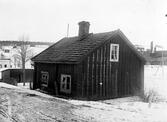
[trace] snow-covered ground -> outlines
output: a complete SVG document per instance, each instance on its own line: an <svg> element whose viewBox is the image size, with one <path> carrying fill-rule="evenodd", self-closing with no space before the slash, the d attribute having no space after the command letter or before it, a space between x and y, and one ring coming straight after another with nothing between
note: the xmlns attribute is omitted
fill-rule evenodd
<svg viewBox="0 0 167 122"><path fill-rule="evenodd" d="M139 97L131 97L115 99L102 101L90 101L70 100L66 99L58 98L35 91L21 88L19 87L9 85L4 83L0 83L0 91L1 103L0 108L6 109L5 113L9 113L9 120L13 121L22 122L53 122L58 121L62 122L75 121L84 122L88 121L92 122L167 122L167 117L166 115L167 111L167 103L153 103L150 109L148 106L148 103L143 103ZM1 118L5 120L8 118L4 116L0 116ZM3 106L5 102L6 106ZM2 100L5 98L6 100Z"/></svg>
<svg viewBox="0 0 167 122"><path fill-rule="evenodd" d="M152 106L153 107L149 108L148 103L145 103L137 99L140 99L136 97L132 97L130 98L123 98L110 100L98 102L77 101L75 100L69 102L72 103L72 104L82 106L80 109L76 109L72 112L75 112L76 115L81 116L87 118L94 118L96 121L101 122L166 122L167 120L167 115L166 117L167 109L167 105L166 103L152 104ZM122 102L122 101L126 101L127 102Z"/></svg>
<svg viewBox="0 0 167 122"><path fill-rule="evenodd" d="M25 87L23 84L24 83L17 83L17 86L23 88L30 89L30 83L25 83Z"/></svg>
<svg viewBox="0 0 167 122"><path fill-rule="evenodd" d="M2 122L8 119L8 121L19 122L61 122L103 122L167 122L167 102L165 101L156 103L152 103L151 107L149 107L149 104L144 102L138 97L130 97L114 99L99 101L87 101L75 100L59 98L52 96L36 91L27 89L27 87L22 87L22 84L18 84L18 86L14 86L3 83L0 83L0 122ZM165 97L167 94L166 89L167 75L165 75L167 72L167 67L149 66L145 66L145 90L153 89L158 90L156 91ZM30 84L26 84L27 86Z"/></svg>
<svg viewBox="0 0 167 122"><path fill-rule="evenodd" d="M167 98L167 66L150 65L146 65L145 68L145 75L144 79L145 83L144 86L145 84L145 90L148 91L149 89L153 89L159 93L161 96L162 94L162 96Z"/></svg>

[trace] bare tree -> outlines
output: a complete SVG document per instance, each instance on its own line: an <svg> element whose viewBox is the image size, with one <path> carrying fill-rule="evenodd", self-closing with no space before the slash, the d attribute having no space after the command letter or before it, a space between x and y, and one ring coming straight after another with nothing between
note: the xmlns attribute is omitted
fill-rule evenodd
<svg viewBox="0 0 167 122"><path fill-rule="evenodd" d="M17 60L21 61L22 68L21 66L22 70L23 75L22 76L23 84L25 87L26 76L25 69L25 65L28 60L31 60L29 59L33 56L32 55L31 51L29 47L30 47L29 41L27 40L29 40L28 36L22 35L19 39L19 43L16 47L16 55L15 53L14 58L19 59Z"/></svg>

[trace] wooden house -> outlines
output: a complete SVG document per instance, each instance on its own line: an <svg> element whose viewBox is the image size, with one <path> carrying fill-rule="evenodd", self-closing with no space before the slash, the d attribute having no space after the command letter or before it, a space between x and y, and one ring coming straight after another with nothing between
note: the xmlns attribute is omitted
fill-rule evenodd
<svg viewBox="0 0 167 122"><path fill-rule="evenodd" d="M43 90L49 91L61 96L65 96L73 98L82 99L104 99L120 97L130 96L138 94L143 93L144 83L144 64L146 60L140 52L138 52L132 44L123 33L119 30L109 32L93 34L94 33L89 33L89 22L83 21L79 23L79 32L78 36L74 37L67 37L62 39L45 50L43 52L32 58L32 60L34 63L34 73L33 88L35 89L39 88Z"/></svg>

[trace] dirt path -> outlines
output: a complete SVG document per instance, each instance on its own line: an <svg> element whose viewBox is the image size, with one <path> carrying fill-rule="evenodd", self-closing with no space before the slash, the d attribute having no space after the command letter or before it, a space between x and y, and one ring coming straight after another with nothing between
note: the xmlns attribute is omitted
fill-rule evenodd
<svg viewBox="0 0 167 122"><path fill-rule="evenodd" d="M78 107L64 101L52 98L46 98L39 96L34 95L36 94L31 94L15 91L17 90L14 90L6 88L0 88L0 95L1 97L8 96L10 100L11 105L8 105L10 106L5 108L11 108L11 114L10 116L12 121L15 122L74 122L79 121L83 122L88 121L87 119L79 117L73 114L72 110Z"/></svg>

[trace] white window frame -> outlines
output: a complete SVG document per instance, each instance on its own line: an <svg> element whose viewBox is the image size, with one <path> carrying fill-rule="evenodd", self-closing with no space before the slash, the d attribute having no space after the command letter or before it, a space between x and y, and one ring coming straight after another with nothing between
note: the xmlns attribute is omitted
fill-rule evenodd
<svg viewBox="0 0 167 122"><path fill-rule="evenodd" d="M110 44L110 61L113 62L118 62L119 60L119 44L112 44L114 43ZM112 50L114 49L116 48L114 48L116 45L117 49L116 47L117 50ZM113 56L114 55L114 58L112 58L112 54ZM114 53L114 54L113 54L113 53Z"/></svg>
<svg viewBox="0 0 167 122"><path fill-rule="evenodd" d="M61 78L60 91L66 93L70 94L71 92L71 75L61 74ZM68 76L70 80L69 83L69 89L67 89L67 80Z"/></svg>
<svg viewBox="0 0 167 122"><path fill-rule="evenodd" d="M45 71L41 71L41 85L45 87L48 87L49 75L49 73Z"/></svg>

